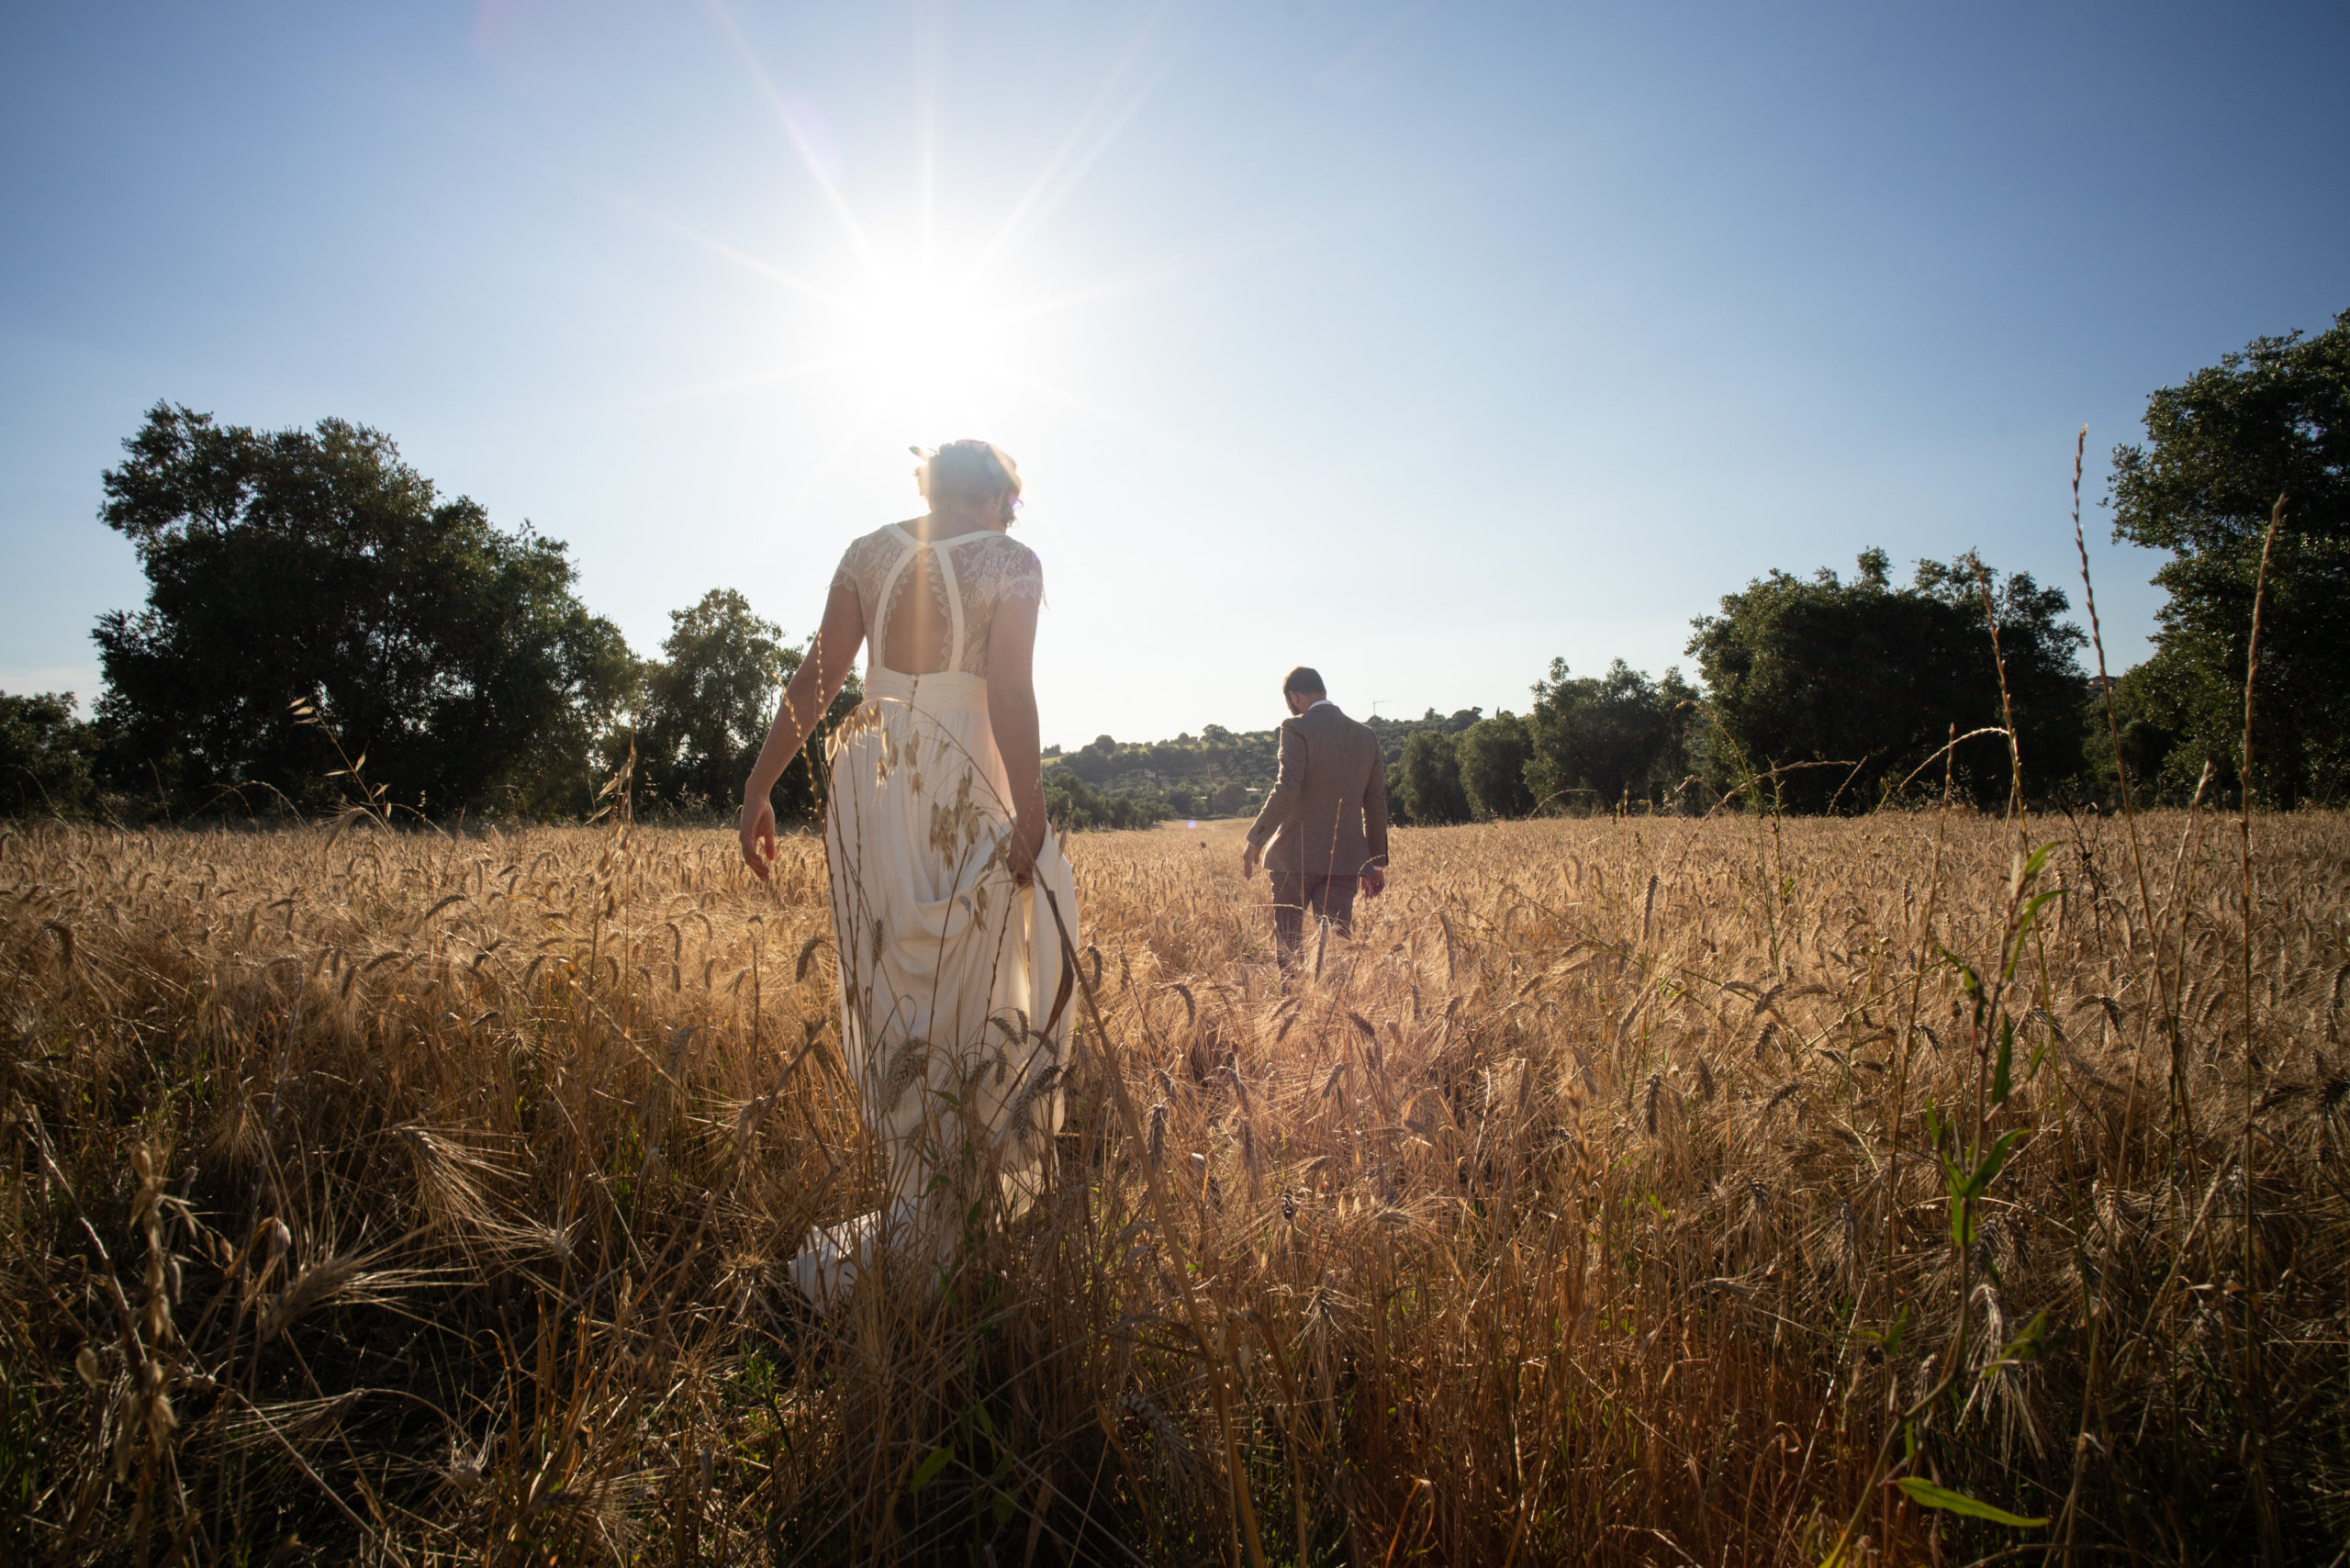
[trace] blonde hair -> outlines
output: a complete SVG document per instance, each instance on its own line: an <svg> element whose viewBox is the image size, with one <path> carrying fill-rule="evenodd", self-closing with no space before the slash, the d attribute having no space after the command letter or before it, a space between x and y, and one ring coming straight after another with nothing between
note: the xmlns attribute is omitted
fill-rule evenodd
<svg viewBox="0 0 2350 1568"><path fill-rule="evenodd" d="M1023 487L1017 466L1011 455L987 441L962 438L928 452L917 447L912 449L921 461L913 472L923 496L934 506L988 500L1008 490L1016 498Z"/></svg>

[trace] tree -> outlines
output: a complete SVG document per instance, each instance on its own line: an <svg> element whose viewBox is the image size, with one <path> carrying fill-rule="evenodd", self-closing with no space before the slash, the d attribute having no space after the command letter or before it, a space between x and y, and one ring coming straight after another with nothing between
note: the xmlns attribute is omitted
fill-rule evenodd
<svg viewBox="0 0 2350 1568"><path fill-rule="evenodd" d="M1471 807L1463 788L1454 736L1431 728L1413 734L1405 745L1399 764L1401 795L1411 823L1423 825L1442 825L1470 821Z"/></svg>
<svg viewBox="0 0 2350 1568"><path fill-rule="evenodd" d="M262 433L168 404L156 405L119 466L105 471L103 521L132 541L150 586L146 609L106 614L95 631L108 687L98 711L120 734L113 764L140 785L152 776L198 804L213 790L253 779L314 806L332 803L334 753L288 709L303 699L391 802L434 813L494 806L531 812L578 810L591 795L589 743L624 698L632 664L619 630L580 605L564 544L531 532L501 532L469 498L443 501L384 433L330 418L313 429Z"/></svg>
<svg viewBox="0 0 2350 1568"><path fill-rule="evenodd" d="M1697 695L1673 668L1660 682L1616 659L1604 677L1573 678L1564 659L1553 659L1548 678L1534 685L1535 706L1528 721L1530 756L1526 773L1532 809L1558 812L1592 809L1609 810L1630 799L1656 806L1671 800L1691 770L1689 702Z"/></svg>
<svg viewBox="0 0 2350 1568"><path fill-rule="evenodd" d="M781 627L755 616L746 598L735 588L713 588L690 609L670 611L672 628L658 659L645 666L635 740L647 799L681 811L731 811L778 706L781 689L802 662L802 651L786 645ZM812 820L820 811L811 759L822 757L825 737L861 700L861 684L853 672L816 732L777 784L774 798L778 821Z"/></svg>
<svg viewBox="0 0 2350 1568"><path fill-rule="evenodd" d="M2114 739L2118 734L2121 762L2133 792L2142 796L2173 783L2191 794L2196 781L2174 779L2169 764L2181 737L2169 721L2154 681L2162 672L2151 660L2110 680L2114 724L2109 730L2102 702L2092 699L2084 716L2087 727L2085 775L2100 799L2118 800L2122 774L2115 767Z"/></svg>
<svg viewBox="0 0 2350 1568"><path fill-rule="evenodd" d="M1073 777L1096 785L1106 781L1116 767L1118 758L1118 743L1105 733L1065 758L1062 767Z"/></svg>
<svg viewBox="0 0 2350 1568"><path fill-rule="evenodd" d="M2350 796L2350 309L2317 336L2263 337L2148 399L2144 443L2116 447L2110 494L2116 537L2173 553L2153 580L2166 591L2154 656L2126 678L2143 722L2167 737L2157 783L2188 789L2208 760L2232 784L2242 745L2245 659L2264 533L2280 495L2285 502L2266 578L2254 711L2255 788L2270 803L2337 802Z"/></svg>
<svg viewBox="0 0 2350 1568"><path fill-rule="evenodd" d="M1149 790L1097 791L1065 765L1046 770L1042 780L1048 818L1061 833L1102 829L1130 829L1148 827L1174 814L1162 796Z"/></svg>
<svg viewBox="0 0 2350 1568"><path fill-rule="evenodd" d="M1532 756L1531 732L1526 721L1505 711L1468 727L1455 738L1454 747L1462 790L1473 814L1479 821L1516 819L1531 813L1534 802L1527 778L1527 767Z"/></svg>
<svg viewBox="0 0 2350 1568"><path fill-rule="evenodd" d="M1781 769L1764 788L1787 810L1865 809L1925 765L1950 735L2002 724L2000 677L1981 596L1988 585L2029 790L2042 793L2073 780L2082 768L2083 706L2087 688L2075 655L2085 636L2063 617L2069 606L2062 591L2040 588L2026 573L2002 577L1966 555L1949 566L1919 561L1912 587L1892 588L1883 551L1869 550L1851 584L1824 568L1807 581L1778 571L1722 599L1722 613L1695 620L1688 651L1698 658L1721 743L1707 746L1707 782L1725 793L1746 777ZM2005 741L1985 736L1958 748L1953 767L1960 788L1985 805L2005 799L2011 777Z"/></svg>
<svg viewBox="0 0 2350 1568"><path fill-rule="evenodd" d="M75 698L70 692L14 696L0 691L0 815L17 816L73 812L86 806L92 792L92 758L97 744L94 727L77 719Z"/></svg>

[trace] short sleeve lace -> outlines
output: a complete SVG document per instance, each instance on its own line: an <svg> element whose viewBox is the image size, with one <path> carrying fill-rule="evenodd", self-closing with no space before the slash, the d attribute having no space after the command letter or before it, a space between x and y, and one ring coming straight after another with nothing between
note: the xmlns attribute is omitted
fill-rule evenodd
<svg viewBox="0 0 2350 1568"><path fill-rule="evenodd" d="M847 586L858 594L868 630L875 621L879 588L902 550L894 530L885 528L855 539L845 552L833 581L834 587Z"/></svg>

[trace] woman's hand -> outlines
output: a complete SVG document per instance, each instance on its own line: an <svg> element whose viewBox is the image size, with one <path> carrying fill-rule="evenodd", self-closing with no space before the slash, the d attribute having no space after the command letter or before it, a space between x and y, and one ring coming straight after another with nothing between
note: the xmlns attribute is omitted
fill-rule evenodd
<svg viewBox="0 0 2350 1568"><path fill-rule="evenodd" d="M1041 816L1024 813L1014 820L1007 853L1007 860L1016 885L1024 889L1032 886L1036 858L1041 852L1046 837L1046 823Z"/></svg>
<svg viewBox="0 0 2350 1568"><path fill-rule="evenodd" d="M1013 831L1005 847L1006 862L1017 886L1024 889L1032 886L1036 858L1046 840L1047 818L1040 775L1037 717L1032 676L1036 600L1014 596L1001 604L990 629L987 686L991 731L1010 787L1004 800L1013 807Z"/></svg>
<svg viewBox="0 0 2350 1568"><path fill-rule="evenodd" d="M776 822L771 800L763 793L755 797L745 797L738 823L742 855L747 867L764 881L778 854Z"/></svg>
<svg viewBox="0 0 2350 1568"><path fill-rule="evenodd" d="M841 579L832 588L819 633L787 687L744 787L739 824L741 850L745 865L762 879L767 879L778 855L776 822L770 793L807 742L841 688L864 635L861 609L854 586ZM810 769L821 768L821 759L811 752Z"/></svg>

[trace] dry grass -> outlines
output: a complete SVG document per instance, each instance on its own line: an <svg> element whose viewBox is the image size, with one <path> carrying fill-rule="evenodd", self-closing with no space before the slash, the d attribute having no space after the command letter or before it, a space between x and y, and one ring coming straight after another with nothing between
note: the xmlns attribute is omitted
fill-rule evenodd
<svg viewBox="0 0 2350 1568"><path fill-rule="evenodd" d="M2200 1562L2257 1553L2324 1562L2350 1529L2350 1245L2338 1033L2350 952L2350 823L2323 815L2262 819L2247 995L2232 824L2206 816L2143 819L2148 909L2118 823L2033 819L2059 898L2019 935L2012 827L1931 813L1851 822L1561 822L1401 834L1395 887L1285 990L1270 960L1264 887L1189 834L1100 834L1078 844L1089 998L1053 1190L1016 1225L975 1224L945 1293L871 1288L836 1322L812 1319L780 1280L805 1228L869 1202L877 1172L840 1077L820 847L795 840L773 890L749 881L722 833L547 830L483 837L0 830L1 1289L0 1549L53 1561L1157 1561L1818 1563L1850 1526L1855 1562L1961 1562L2023 1544ZM1929 1510L1876 1480L1881 1452L1896 1470L2053 1523L2023 1530ZM1954 1246L1942 1168L2019 1133ZM1931 936L1992 980L1982 1024ZM2010 1097L1991 1083L2001 1023L2015 1025Z"/></svg>

